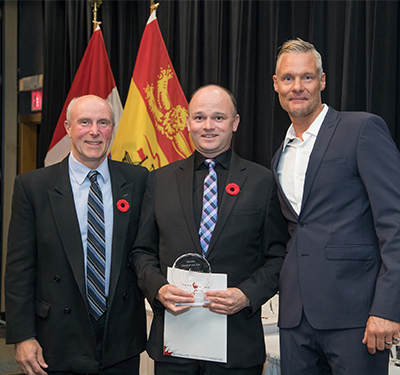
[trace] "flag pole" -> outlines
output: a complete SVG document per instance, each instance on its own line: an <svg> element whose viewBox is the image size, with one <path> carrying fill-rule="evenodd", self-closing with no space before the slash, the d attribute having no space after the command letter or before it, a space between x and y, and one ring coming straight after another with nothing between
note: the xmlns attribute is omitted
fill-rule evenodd
<svg viewBox="0 0 400 375"><path fill-rule="evenodd" d="M101 22L99 21L97 21L97 13L98 9L102 3L102 0L89 0L90 3L93 8L93 32L96 30L97 26L101 24Z"/></svg>
<svg viewBox="0 0 400 375"><path fill-rule="evenodd" d="M160 3L155 3L155 1L154 0L150 0L150 14L155 10L158 8L159 4Z"/></svg>

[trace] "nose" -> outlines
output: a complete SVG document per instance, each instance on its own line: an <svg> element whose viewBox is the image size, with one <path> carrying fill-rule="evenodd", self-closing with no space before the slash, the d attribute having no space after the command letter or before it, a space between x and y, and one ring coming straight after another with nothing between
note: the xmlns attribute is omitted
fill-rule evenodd
<svg viewBox="0 0 400 375"><path fill-rule="evenodd" d="M298 92L303 90L303 83L300 77L296 77L294 80L292 88L293 90L294 91Z"/></svg>
<svg viewBox="0 0 400 375"><path fill-rule="evenodd" d="M99 128L96 122L93 122L93 123L90 128L90 134L94 135L98 135L99 133Z"/></svg>
<svg viewBox="0 0 400 375"><path fill-rule="evenodd" d="M210 130L214 128L214 123L211 118L207 118L204 122L203 127L205 129Z"/></svg>

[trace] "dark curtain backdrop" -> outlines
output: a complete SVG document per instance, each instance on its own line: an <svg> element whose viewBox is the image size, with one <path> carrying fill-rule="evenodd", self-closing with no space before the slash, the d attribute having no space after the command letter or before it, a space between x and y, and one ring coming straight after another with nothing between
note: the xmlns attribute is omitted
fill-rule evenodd
<svg viewBox="0 0 400 375"><path fill-rule="evenodd" d="M187 99L198 86L210 83L217 83L231 90L237 99L241 122L234 139L234 149L241 156L269 167L272 156L279 145L290 123L288 116L280 107L277 96L272 87L272 79L278 47L287 39L300 37L313 43L322 55L324 70L327 76L327 86L322 96L324 102L339 110L358 110L376 113L384 118L398 147L400 142L400 5L398 1L369 0L365 1L243 1L160 0L157 18L171 59ZM43 163L54 129L70 86L91 35L91 7L87 0L70 1L43 1L44 17L44 96L42 124L39 136L39 160ZM121 1L103 0L98 17L100 21L111 65L122 102L125 102L141 38L149 13L149 1Z"/></svg>

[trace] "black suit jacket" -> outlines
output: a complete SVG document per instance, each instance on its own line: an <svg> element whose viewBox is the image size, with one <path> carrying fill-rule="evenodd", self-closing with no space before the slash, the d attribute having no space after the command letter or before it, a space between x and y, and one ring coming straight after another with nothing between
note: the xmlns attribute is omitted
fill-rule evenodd
<svg viewBox="0 0 400 375"><path fill-rule="evenodd" d="M302 207L300 215L296 214L286 197L279 183L278 192L284 215L288 221L291 238L288 244L288 252L281 272L279 322L280 328L291 328L299 325L303 310L313 328L325 330L364 327L370 315L376 316L394 321L400 321L400 311L397 298L400 294L400 155L391 137L386 124L380 117L365 112L339 112L330 108L322 124L310 157L305 179ZM272 162L273 172L278 182L277 168L282 150L280 146Z"/></svg>
<svg viewBox="0 0 400 375"><path fill-rule="evenodd" d="M36 337L43 349L44 357L51 371L60 371L94 373L98 371L97 353L89 316L85 287L84 257L81 238L69 176L67 156L60 164L16 176L8 241L8 250L5 281L6 293L7 343L16 343L31 337ZM148 172L143 168L109 160L114 210L112 254L107 316L104 340L104 366L108 367L138 354L144 350L146 339L144 298L138 289L136 277L128 265L128 257L137 232L142 200ZM117 203L121 198L129 202L130 208L124 213L117 209Z"/></svg>
<svg viewBox="0 0 400 375"><path fill-rule="evenodd" d="M263 363L265 359L264 338L260 314L261 305L276 293L279 274L285 252L285 245L287 238L286 225L281 214L272 175L268 169L240 158L232 153L226 184L235 183L240 187L240 194L230 195L224 190L223 196L218 198L219 202L218 219L206 257L210 263L213 272L228 274L228 287L238 287L251 299L252 311L248 312L244 310L228 317L228 360L227 367L250 367ZM154 315L147 351L155 361L184 362L188 360L163 355L164 307L155 298L160 287L167 283L166 277L167 267L172 265L179 256L186 253L202 253L198 232L193 212L193 190L194 154L187 159L173 163L150 174L143 205L139 232L131 257L131 262L137 269L139 286L153 307Z"/></svg>

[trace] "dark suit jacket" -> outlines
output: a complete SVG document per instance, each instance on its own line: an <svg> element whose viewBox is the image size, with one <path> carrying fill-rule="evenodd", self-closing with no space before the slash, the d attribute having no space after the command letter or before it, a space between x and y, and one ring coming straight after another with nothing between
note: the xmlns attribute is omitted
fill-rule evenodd
<svg viewBox="0 0 400 375"><path fill-rule="evenodd" d="M330 108L321 127L309 160L305 181L302 207L299 217L294 211L282 191L276 172L282 148L277 151L272 162L272 169L278 185L278 193L284 215L289 222L290 240L280 279L280 311L279 327L292 328L299 324L303 309L311 325L317 329L336 329L365 327L369 314L400 322L398 299L400 292L400 157L386 124L380 117L368 113L352 112L339 112Z"/></svg>
<svg viewBox="0 0 400 375"><path fill-rule="evenodd" d="M232 153L226 184L235 182L240 188L240 194L230 195L225 192L219 199L218 219L206 257L214 273L226 273L228 277L228 287L238 287L251 299L252 309L247 315L244 310L228 317L228 367L249 367L263 363L265 358L264 338L260 315L260 306L277 292L278 278L283 259L287 237L286 225L281 214L272 175L268 169L240 158L236 154ZM166 278L167 267L172 265L179 256L186 253L202 253L198 232L193 212L193 190L194 154L187 159L173 163L150 174L142 209L142 215L139 232L131 257L131 264L135 265L137 271L139 286L153 307L154 315L147 351L154 360L169 362L187 362L187 360L163 356L163 339L164 309L159 301L154 299L160 287L167 283Z"/></svg>
<svg viewBox="0 0 400 375"><path fill-rule="evenodd" d="M60 164L16 176L8 241L8 252L6 270L6 293L7 343L16 343L31 337L36 337L43 349L44 357L51 371L60 371L94 373L98 371L97 351L89 316L85 287L85 275L82 242L69 177L67 156ZM138 288L136 277L128 265L128 257L137 232L141 204L147 178L147 169L109 160L114 206L114 221L111 268L107 317L104 340L104 366L108 367L138 354L144 350L146 341L145 314L143 297ZM130 208L125 214L117 209L117 202L121 198L129 202Z"/></svg>

